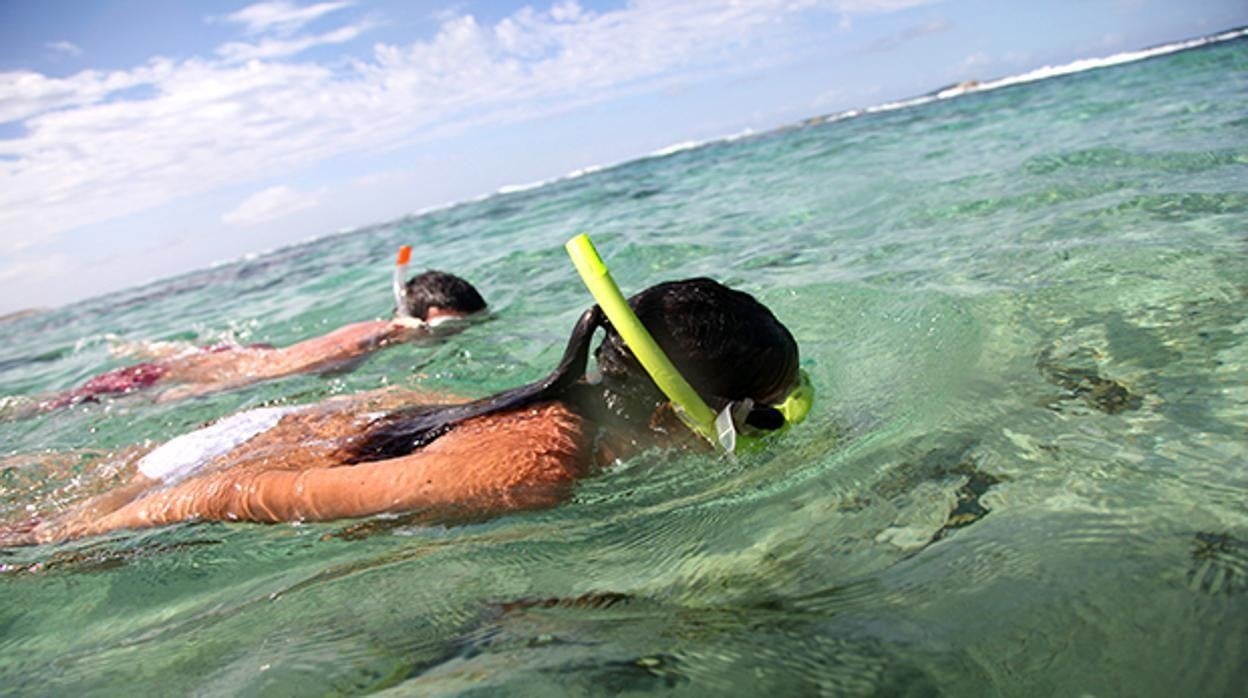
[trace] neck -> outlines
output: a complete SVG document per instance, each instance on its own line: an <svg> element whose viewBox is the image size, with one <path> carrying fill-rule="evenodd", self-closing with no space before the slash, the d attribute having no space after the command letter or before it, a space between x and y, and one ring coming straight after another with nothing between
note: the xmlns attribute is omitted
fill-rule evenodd
<svg viewBox="0 0 1248 698"><path fill-rule="evenodd" d="M581 381L570 387L562 398L584 417L590 419L604 427L615 428L648 424L658 404L647 404L628 397L599 383L589 383Z"/></svg>
<svg viewBox="0 0 1248 698"><path fill-rule="evenodd" d="M672 412L664 409L665 402L630 397L603 385L578 382L564 393L561 399L580 415L593 423L596 433L596 458L600 466L666 442L673 436L680 440L679 432L686 431Z"/></svg>

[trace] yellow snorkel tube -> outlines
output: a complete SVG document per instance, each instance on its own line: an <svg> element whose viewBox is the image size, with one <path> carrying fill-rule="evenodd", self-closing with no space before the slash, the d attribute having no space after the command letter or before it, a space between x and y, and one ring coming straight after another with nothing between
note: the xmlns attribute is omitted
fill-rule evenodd
<svg viewBox="0 0 1248 698"><path fill-rule="evenodd" d="M582 233L567 241L565 247L585 285L608 319L659 389L671 400L678 415L693 431L724 452L733 454L739 441L752 439L737 434L732 418L730 405L717 415L678 371L632 310L587 234ZM813 402L814 391L807 375L802 371L802 384L777 408L789 424L803 421Z"/></svg>

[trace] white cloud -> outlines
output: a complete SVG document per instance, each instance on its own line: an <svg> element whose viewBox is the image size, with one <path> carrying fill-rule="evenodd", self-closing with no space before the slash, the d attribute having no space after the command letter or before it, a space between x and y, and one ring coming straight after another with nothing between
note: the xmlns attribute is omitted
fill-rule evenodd
<svg viewBox="0 0 1248 698"><path fill-rule="evenodd" d="M46 44L47 48L55 52L64 54L76 57L82 55L83 52L81 48L69 41L57 41Z"/></svg>
<svg viewBox="0 0 1248 698"><path fill-rule="evenodd" d="M581 17L583 10L575 0L567 0L564 2L559 2L552 6L550 12L552 19L559 22L567 22L574 21Z"/></svg>
<svg viewBox="0 0 1248 698"><path fill-rule="evenodd" d="M316 206L319 202L317 194L302 193L287 186L274 186L252 195L231 211L223 215L222 220L225 224L236 227L251 226L282 218L295 212Z"/></svg>
<svg viewBox="0 0 1248 698"><path fill-rule="evenodd" d="M832 3L836 9L842 12L852 14L875 14L893 12L927 4L931 4L932 0L838 0Z"/></svg>
<svg viewBox="0 0 1248 698"><path fill-rule="evenodd" d="M152 60L134 69L108 72L87 71L62 79L31 72L0 73L0 122L21 121L25 132L0 144L0 255L47 241L70 229L137 212L223 186L280 176L340 154L392 148L480 126L512 122L582 107L625 94L654 90L701 75L757 69L739 58L751 54L779 61L805 27L802 17L811 2L771 0L743 3L726 0L638 0L621 9L596 14L564 0L545 11L524 8L489 26L464 13L448 17L433 37L403 45L377 44L370 56L340 61L332 68L288 57L310 46L349 40L364 30L364 25L348 25L314 36L295 35L306 23L347 6L334 1L300 8L284 1L253 5L229 17L251 32L278 34L253 44L228 44L220 57ZM919 0L843 0L827 6L848 13L880 12L915 5ZM237 222L252 220L242 206L230 218ZM20 242L8 232L23 231Z"/></svg>
<svg viewBox="0 0 1248 698"><path fill-rule="evenodd" d="M283 35L292 34L302 28L305 24L341 9L351 6L354 2L328 2L302 7L284 0L275 0L251 5L225 17L225 21L241 24L249 34L276 33Z"/></svg>
<svg viewBox="0 0 1248 698"><path fill-rule="evenodd" d="M0 72L0 123L19 121L56 109L87 106L104 101L112 93L138 85L159 83L174 67L167 61L156 59L148 64L129 71L115 71L106 73L90 70L84 71L67 78L50 78L38 73L27 71Z"/></svg>
<svg viewBox="0 0 1248 698"><path fill-rule="evenodd" d="M841 13L838 23L838 31L847 32L854 28L853 16L891 13L924 5L932 4L942 0L834 0L826 4Z"/></svg>
<svg viewBox="0 0 1248 698"><path fill-rule="evenodd" d="M363 22L344 27L315 36L288 38L268 38L254 44L242 42L229 42L218 48L217 53L231 62L244 62L250 60L279 58L294 55L313 47L318 46L344 43L353 40L372 27L368 22Z"/></svg>

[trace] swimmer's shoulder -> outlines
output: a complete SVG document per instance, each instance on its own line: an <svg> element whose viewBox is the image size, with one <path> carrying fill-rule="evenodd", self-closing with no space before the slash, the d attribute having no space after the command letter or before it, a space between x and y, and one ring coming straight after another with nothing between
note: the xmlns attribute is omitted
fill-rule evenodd
<svg viewBox="0 0 1248 698"><path fill-rule="evenodd" d="M549 401L526 406L513 410L493 413L468 420L456 427L455 431L463 431L483 434L504 431L519 438L540 438L547 435L558 438L575 438L588 429L588 421L561 401Z"/></svg>
<svg viewBox="0 0 1248 698"><path fill-rule="evenodd" d="M453 456L465 463L491 463L511 471L516 479L563 480L584 476L592 458L592 434L589 422L562 402L553 401L527 406L519 409L486 415L468 420L422 449L431 455Z"/></svg>

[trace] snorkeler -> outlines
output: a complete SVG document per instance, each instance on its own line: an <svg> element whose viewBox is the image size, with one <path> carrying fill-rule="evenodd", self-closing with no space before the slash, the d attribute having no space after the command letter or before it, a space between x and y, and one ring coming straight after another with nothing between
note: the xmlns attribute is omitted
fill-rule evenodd
<svg viewBox="0 0 1248 698"><path fill-rule="evenodd" d="M300 373L338 368L392 344L444 333L448 321L467 317L485 310L486 302L470 283L447 272L428 270L402 282L411 248L401 248L395 271L396 316L392 319L353 323L329 333L281 349L262 344L244 345L227 344L188 349L160 359L118 368L96 376L70 391L26 400L24 407L12 410L9 418L28 416L86 402L94 402L106 395L120 395L153 388L166 388L156 399L163 402L239 388L258 382Z"/></svg>
<svg viewBox="0 0 1248 698"><path fill-rule="evenodd" d="M798 346L787 328L754 297L704 278L658 284L632 297L624 307L605 311L596 304L579 317L558 367L542 380L468 403L409 406L381 413L329 406L267 408L245 412L165 443L139 459L132 483L95 498L52 520L28 522L0 532L0 545L32 544L189 521L281 522L342 519L397 512L418 512L422 517L450 519L553 506L564 499L574 482L600 466L652 447L703 446L704 429L688 424L691 401L721 412L741 434L777 432L804 417L813 395L798 366ZM669 399L616 326L645 331L694 393ZM595 352L600 380L586 378L589 347L597 328L606 332Z"/></svg>

